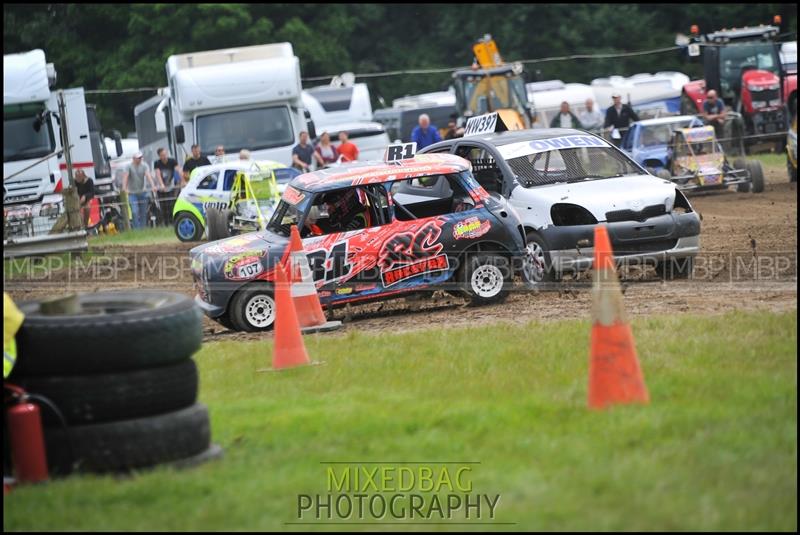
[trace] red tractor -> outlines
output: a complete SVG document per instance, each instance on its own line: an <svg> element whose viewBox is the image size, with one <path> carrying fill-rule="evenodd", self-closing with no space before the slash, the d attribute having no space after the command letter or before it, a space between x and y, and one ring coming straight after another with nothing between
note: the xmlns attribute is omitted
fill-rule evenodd
<svg viewBox="0 0 800 535"><path fill-rule="evenodd" d="M783 146L789 122L787 104L796 101L797 73L788 73L781 62L780 45L775 39L780 30L776 25L726 29L707 34L700 34L696 24L692 29L688 44L689 56L703 56L704 79L691 81L683 87L681 101L681 113L686 114L702 113L707 90L715 89L730 111L740 114L744 124L745 144L749 146L765 143Z"/></svg>

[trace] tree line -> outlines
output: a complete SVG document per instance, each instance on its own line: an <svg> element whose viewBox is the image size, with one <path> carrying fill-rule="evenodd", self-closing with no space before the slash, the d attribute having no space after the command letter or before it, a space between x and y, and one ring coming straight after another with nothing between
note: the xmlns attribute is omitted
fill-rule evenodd
<svg viewBox="0 0 800 535"><path fill-rule="evenodd" d="M58 72L58 87L117 89L166 85L165 62L171 54L289 41L300 60L303 78L348 72L362 73L469 65L472 61L471 44L486 33L492 33L506 61L578 54L617 53L673 46L676 33L688 34L691 24L698 24L703 31L772 22L774 14L783 17L782 31L796 35L797 4L505 4L481 3L471 4L4 4L4 54L42 48ZM587 83L594 77L678 69L694 78L701 74L699 64L689 64L678 51L655 55L610 59L576 60L541 63L525 67L532 77ZM451 79L449 73L367 79L375 108L401 96L446 89ZM91 95L86 99L97 104L103 126L128 132L133 130L133 107L153 94L144 92L128 94Z"/></svg>

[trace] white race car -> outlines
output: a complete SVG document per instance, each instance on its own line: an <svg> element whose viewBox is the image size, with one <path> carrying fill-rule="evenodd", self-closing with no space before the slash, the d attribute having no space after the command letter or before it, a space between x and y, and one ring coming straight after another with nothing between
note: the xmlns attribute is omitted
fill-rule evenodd
<svg viewBox="0 0 800 535"><path fill-rule="evenodd" d="M628 262L656 262L657 273L668 278L685 278L691 274L694 256L699 252L700 218L687 199L672 182L651 175L623 152L596 135L573 129L537 129L481 133L479 127L474 135L440 142L422 149L421 153L453 153L471 161L475 178L488 192L504 196L519 213L527 235L528 258L526 274L531 283L556 281L564 273L585 270L591 267L593 251L593 229L599 223L607 224L615 256Z"/></svg>
<svg viewBox="0 0 800 535"><path fill-rule="evenodd" d="M177 236L181 241L197 241L201 239L207 226L206 216L208 207L223 209L230 205L231 193L237 174L241 172L259 173L272 172L281 193L288 183L301 172L280 163L271 161L250 161L236 160L199 167L193 170L188 183L181 191L173 209L174 228ZM264 216L269 217L271 213Z"/></svg>

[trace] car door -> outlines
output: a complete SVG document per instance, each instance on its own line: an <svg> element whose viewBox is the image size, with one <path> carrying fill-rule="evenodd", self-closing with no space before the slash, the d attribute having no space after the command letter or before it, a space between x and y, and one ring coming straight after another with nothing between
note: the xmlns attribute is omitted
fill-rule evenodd
<svg viewBox="0 0 800 535"><path fill-rule="evenodd" d="M376 269L378 258L379 246L391 231L391 221L386 190L382 184L346 188L336 191L356 190L360 202L367 207L369 214L368 226L357 230L325 232L325 219L328 215L326 206L321 201L322 194L315 195L307 216L303 223L304 228L309 228L313 225L317 225L323 234L304 238L303 243L320 297L325 302L344 302L367 297L380 291L380 273Z"/></svg>

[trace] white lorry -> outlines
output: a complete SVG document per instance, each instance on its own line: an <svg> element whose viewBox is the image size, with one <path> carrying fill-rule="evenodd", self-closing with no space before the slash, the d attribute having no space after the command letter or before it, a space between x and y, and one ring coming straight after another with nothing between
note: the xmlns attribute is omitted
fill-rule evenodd
<svg viewBox="0 0 800 535"><path fill-rule="evenodd" d="M66 160L63 149L61 128L66 127L71 148L70 152L73 169L81 169L101 187L111 183L109 158L101 137L101 127L92 106L87 106L83 88L63 89L67 125L59 118L58 93L52 89L56 81L56 72L52 63L47 63L44 51L38 49L24 53L4 55L4 157L3 176L4 198L4 238L17 236L26 237L48 233L61 208L61 190L67 182Z"/></svg>
<svg viewBox="0 0 800 535"><path fill-rule="evenodd" d="M167 134L171 152L181 164L191 153L191 145L198 144L203 155L213 155L216 145L223 145L227 153L236 153L242 149L249 149L254 160L273 160L290 165L292 148L299 142L299 131L310 129L310 114L303 105L299 62L289 42L174 55L168 58L166 65L168 88L155 114L156 132Z"/></svg>

